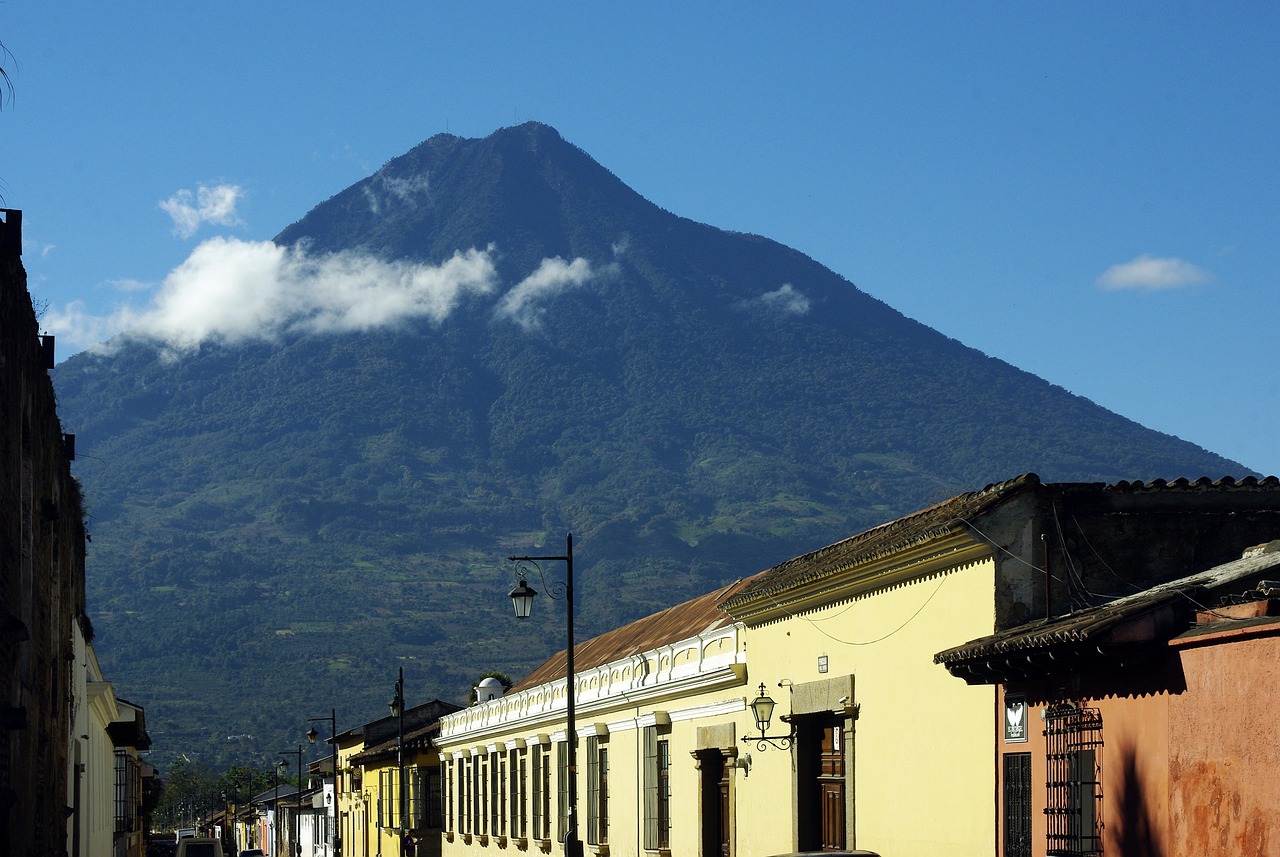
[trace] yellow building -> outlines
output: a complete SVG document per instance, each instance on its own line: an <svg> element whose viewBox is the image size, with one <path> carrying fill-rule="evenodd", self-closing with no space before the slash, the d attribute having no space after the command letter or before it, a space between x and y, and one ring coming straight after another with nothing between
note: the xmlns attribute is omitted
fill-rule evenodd
<svg viewBox="0 0 1280 857"><path fill-rule="evenodd" d="M439 756L433 739L442 716L459 709L457 705L437 700L404 710L402 745L400 717L383 718L337 736L339 768L337 795L337 815L342 857L403 857L402 845L407 834L414 836L416 857L439 855L441 811Z"/></svg>
<svg viewBox="0 0 1280 857"><path fill-rule="evenodd" d="M1000 715L993 687L961 685L933 661L935 653L998 630L1077 609L1122 571L1129 585L1144 586L1224 553L1280 525L1280 485L1253 481L1044 485L1030 474L965 494L775 566L738 583L582 643L575 648L576 735L567 735L563 651L502 696L442 718L438 739L444 776L443 855L563 854L570 801L567 741L577 740L577 830L586 854L766 857L801 850L861 848L899 857L995 854L997 839L995 726ZM766 697L774 708L761 730L753 704Z"/></svg>
<svg viewBox="0 0 1280 857"><path fill-rule="evenodd" d="M577 647L577 674L578 832L589 853L636 854L647 851L681 854L698 854L697 805L681 797L697 789L698 775L692 755L725 748L737 753L736 729L751 719L744 698L746 678L744 631L716 606L740 584L698 598L588 641ZM442 718L438 740L444 769L444 854L558 853L569 819L564 655L562 651L503 696Z"/></svg>

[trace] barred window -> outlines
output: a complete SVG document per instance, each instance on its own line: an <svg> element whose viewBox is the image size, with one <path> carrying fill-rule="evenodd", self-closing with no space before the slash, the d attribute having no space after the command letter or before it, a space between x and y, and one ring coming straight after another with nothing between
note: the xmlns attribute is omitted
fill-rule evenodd
<svg viewBox="0 0 1280 857"><path fill-rule="evenodd" d="M120 834L140 831L141 772L138 760L123 750L117 750L115 756L115 831Z"/></svg>
<svg viewBox="0 0 1280 857"><path fill-rule="evenodd" d="M511 836L517 838L526 838L526 801L527 749L511 749L508 754L509 782L509 811Z"/></svg>
<svg viewBox="0 0 1280 857"><path fill-rule="evenodd" d="M587 843L594 845L606 844L608 840L608 742L596 736L589 736L587 742Z"/></svg>
<svg viewBox="0 0 1280 857"><path fill-rule="evenodd" d="M416 766L408 772L409 785L407 814L414 829L439 829L442 817L440 769L434 766Z"/></svg>
<svg viewBox="0 0 1280 857"><path fill-rule="evenodd" d="M440 826L443 831L450 832L454 831L453 820L453 805L455 800L453 774L453 760L442 760L440 771L441 809Z"/></svg>
<svg viewBox="0 0 1280 857"><path fill-rule="evenodd" d="M379 770L379 797L378 826L385 828L395 828L399 826L400 800L398 785L398 769L392 769Z"/></svg>
<svg viewBox="0 0 1280 857"><path fill-rule="evenodd" d="M1048 857L1095 857L1102 854L1101 825L1102 718L1098 710L1068 703L1050 706L1046 712L1047 800L1046 804Z"/></svg>
<svg viewBox="0 0 1280 857"><path fill-rule="evenodd" d="M496 836L504 836L506 832L506 781L505 754L494 752L489 755L490 777L490 832Z"/></svg>
<svg viewBox="0 0 1280 857"><path fill-rule="evenodd" d="M671 797L669 780L670 758L669 738L659 732L659 726L650 726L644 728L644 783L644 847L647 851L670 848L670 821Z"/></svg>
<svg viewBox="0 0 1280 857"><path fill-rule="evenodd" d="M475 831L479 836L487 835L488 831L487 823L488 819L487 756L473 756L473 777L474 825Z"/></svg>
<svg viewBox="0 0 1280 857"><path fill-rule="evenodd" d="M556 746L557 784L557 841L563 842L567 833L568 825L568 783L567 742L558 742Z"/></svg>
<svg viewBox="0 0 1280 857"><path fill-rule="evenodd" d="M459 760L458 776L459 798L459 826L462 833L469 834L473 831L471 801L470 795L472 759L468 756Z"/></svg>
<svg viewBox="0 0 1280 857"><path fill-rule="evenodd" d="M534 748L532 768L532 805L533 837L542 840L550 839L551 764L550 751L547 745L541 745Z"/></svg>

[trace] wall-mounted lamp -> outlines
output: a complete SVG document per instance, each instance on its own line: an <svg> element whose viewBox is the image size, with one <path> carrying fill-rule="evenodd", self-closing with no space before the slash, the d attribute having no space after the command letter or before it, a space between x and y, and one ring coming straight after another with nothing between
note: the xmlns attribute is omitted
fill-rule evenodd
<svg viewBox="0 0 1280 857"><path fill-rule="evenodd" d="M780 736L770 736L766 735L776 704L772 698L767 695L764 683L759 685L759 694L751 704L751 708L760 734L756 736L745 736L742 740L747 743L756 742L758 750L762 752L766 749L766 745L771 745L777 749L786 750L793 746L796 732L794 723L790 722L790 718L784 715L782 719L790 723L790 733Z"/></svg>
<svg viewBox="0 0 1280 857"><path fill-rule="evenodd" d="M752 764L752 760L751 756L748 752L745 756L740 756L735 759L732 764L733 768L743 771L745 777L749 775Z"/></svg>

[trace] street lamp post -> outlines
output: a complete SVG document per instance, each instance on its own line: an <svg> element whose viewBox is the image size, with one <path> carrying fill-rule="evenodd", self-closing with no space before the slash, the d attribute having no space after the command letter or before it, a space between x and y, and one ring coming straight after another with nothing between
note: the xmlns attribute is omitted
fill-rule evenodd
<svg viewBox="0 0 1280 857"><path fill-rule="evenodd" d="M275 798L271 805L271 857L280 857L280 771L284 766L284 760L277 761L271 771L275 776Z"/></svg>
<svg viewBox="0 0 1280 857"><path fill-rule="evenodd" d="M568 808L564 844L566 857L580 857L583 853L578 833L577 794L577 777L576 692L574 646L573 545L572 533L566 536L566 553L559 556L510 556L509 560L517 564L530 563L541 573L540 561L563 561L567 565L563 595L566 605L566 628L567 644L566 661L567 770ZM533 599L538 593L527 584L523 571L518 571L519 576L516 587L510 592L517 619L525 619L530 615ZM559 586L548 586L548 594L554 596Z"/></svg>
<svg viewBox="0 0 1280 857"><path fill-rule="evenodd" d="M403 857L406 832L405 821L405 800L403 746L404 740L404 713L405 709L403 667L399 667L399 678L395 683L393 699L388 703L391 713L398 719L397 746L397 774L400 844L400 852Z"/></svg>
<svg viewBox="0 0 1280 857"><path fill-rule="evenodd" d="M337 816L338 768L338 746L336 740L336 709L331 709L331 715L327 718L308 718L308 723L320 722L327 719L330 723L331 729L331 737L330 742L332 747L334 784L332 810L333 814L332 841L332 851L333 857L341 857L341 842ZM314 745L318 737L318 733L313 725L306 734L309 742Z"/></svg>
<svg viewBox="0 0 1280 857"><path fill-rule="evenodd" d="M295 755L297 759L297 786L295 794L295 810L291 834L291 850L294 857L300 857L301 847L299 840L300 834L300 818L302 803L302 777L303 771L302 758L303 748L300 743L296 751L281 751L282 761L287 769L287 761L282 758L287 755Z"/></svg>

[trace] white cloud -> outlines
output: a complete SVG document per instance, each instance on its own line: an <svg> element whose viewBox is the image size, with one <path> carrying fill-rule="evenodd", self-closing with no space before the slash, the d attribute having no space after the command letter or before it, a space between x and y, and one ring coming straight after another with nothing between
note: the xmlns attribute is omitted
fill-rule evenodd
<svg viewBox="0 0 1280 857"><path fill-rule="evenodd" d="M285 333L317 333L372 330L419 318L442 322L467 294L487 294L496 288L496 273L488 250L461 251L438 266L378 260L352 251L312 258L299 248L286 248L270 243L217 238L202 242L182 264L167 276L144 310L122 307L108 316L94 317L79 303L48 313L46 324L51 333L66 335L70 344L88 347L122 331L156 342L172 352L190 351L210 342L274 341Z"/></svg>
<svg viewBox="0 0 1280 857"><path fill-rule="evenodd" d="M361 190L371 213L377 216L381 215L384 208L384 200L388 207L392 205L413 206L422 201L430 201L430 177L425 174L403 178L386 175L381 171L361 186Z"/></svg>
<svg viewBox="0 0 1280 857"><path fill-rule="evenodd" d="M539 328L546 311L545 302L566 290L580 286L589 281L594 275L591 265L584 258L576 258L571 263L558 257L551 259L544 259L537 270L511 289L501 300L495 312L498 318L510 318L527 330Z"/></svg>
<svg viewBox="0 0 1280 857"><path fill-rule="evenodd" d="M790 284L786 283L776 290L764 293L755 298L740 302L739 307L760 307L767 310L786 314L801 315L807 314L811 307L811 302L809 298Z"/></svg>
<svg viewBox="0 0 1280 857"><path fill-rule="evenodd" d="M1195 265L1177 258L1160 258L1144 253L1128 262L1111 266L1096 280L1095 285L1105 290L1135 289L1149 291L1174 289L1207 283L1213 279L1211 274Z"/></svg>
<svg viewBox="0 0 1280 857"><path fill-rule="evenodd" d="M118 309L110 315L94 315L89 312L84 301L73 301L61 308L50 306L41 320L41 329L57 336L59 353L76 353L99 345L129 327L134 317L133 312L126 308Z"/></svg>
<svg viewBox="0 0 1280 857"><path fill-rule="evenodd" d="M244 192L238 185L222 184L212 187L200 185L195 192L187 189L180 190L168 199L159 203L159 207L170 216L174 224L173 233L182 239L190 238L203 223L226 226L238 225L242 222L237 211Z"/></svg>

